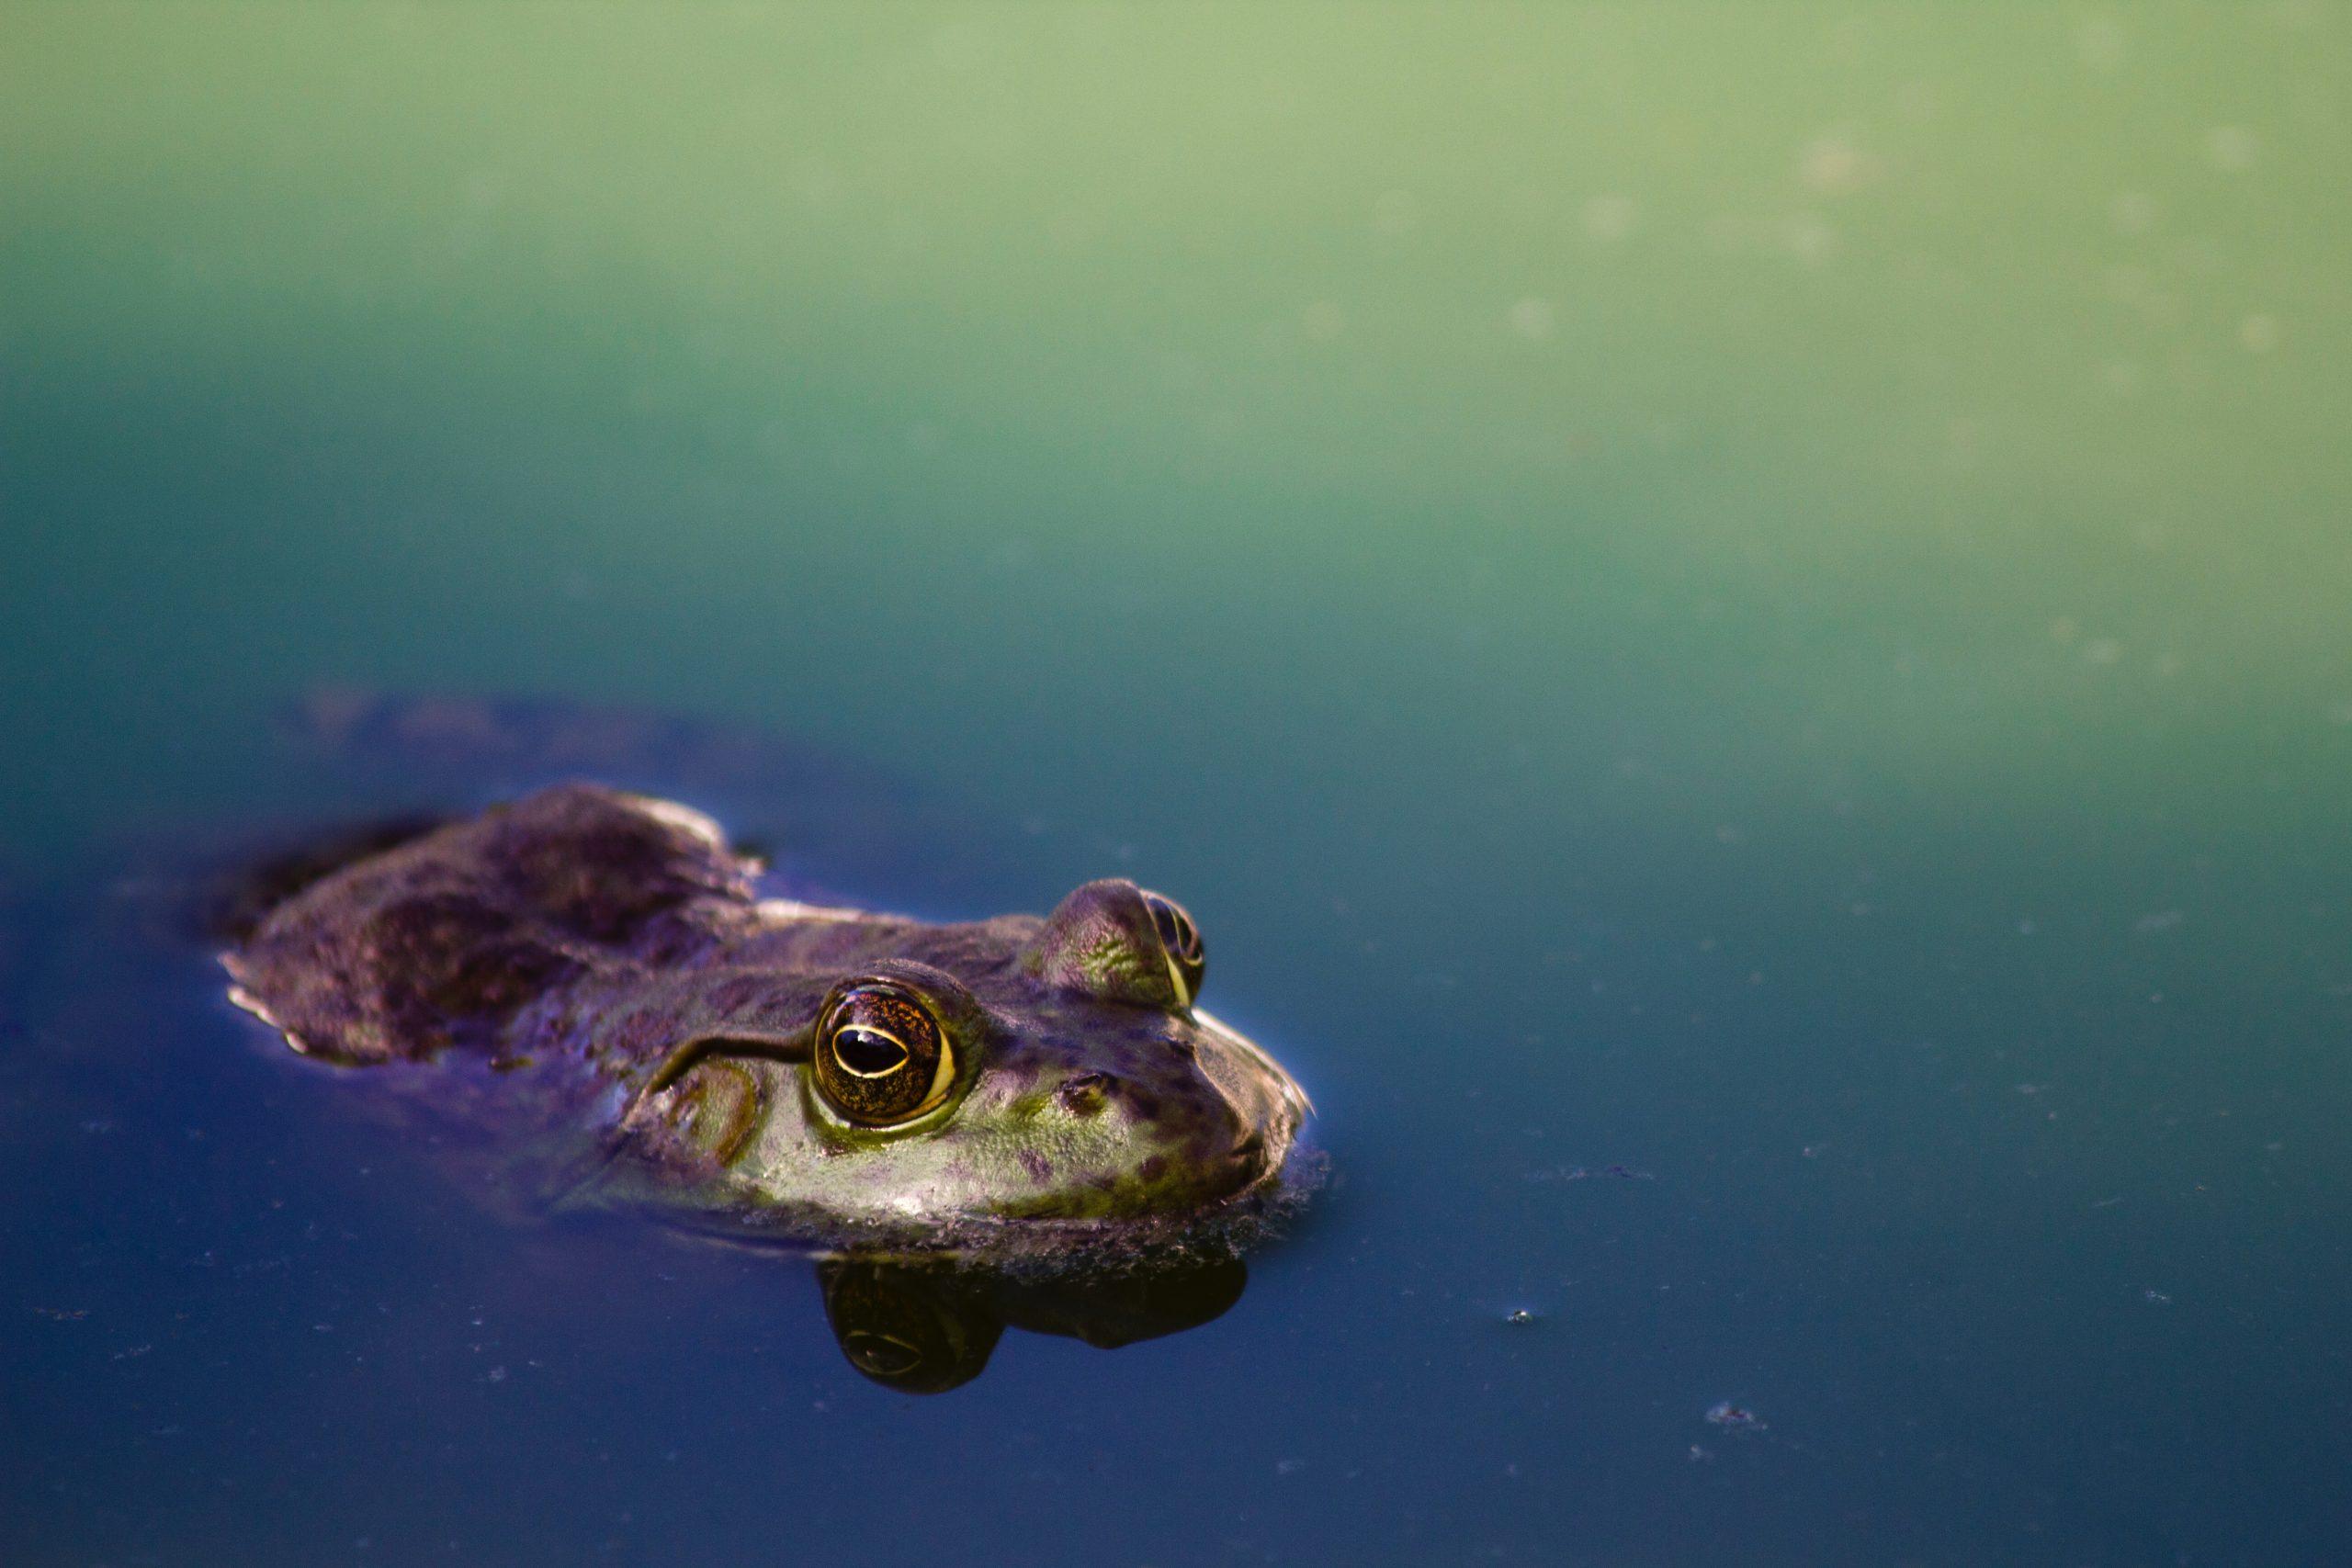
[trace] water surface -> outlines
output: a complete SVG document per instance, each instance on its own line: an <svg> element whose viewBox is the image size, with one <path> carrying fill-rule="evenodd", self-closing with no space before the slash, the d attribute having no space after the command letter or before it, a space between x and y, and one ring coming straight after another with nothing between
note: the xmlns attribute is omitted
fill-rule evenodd
<svg viewBox="0 0 2352 1568"><path fill-rule="evenodd" d="M2352 1551L2345 1418L2352 1320L2352 907L2342 802L2352 752L2349 15L2295 3L2223 6L326 8L9 5L0 10L0 768L8 909L0 948L0 1558L11 1563L763 1562L814 1549L846 1562L2321 1563ZM842 1360L809 1270L587 1216L520 1224L450 1186L424 1152L254 1040L202 959L142 925L136 894L189 851L351 809L348 787L273 761L269 716L315 681L406 690L521 691L699 716L886 780L807 855L844 893L940 916L1044 908L1083 877L1127 874L1184 898L1215 948L1211 1002L1307 1081L1335 1185L1214 1323L1118 1350L1011 1333L978 1380L933 1400L877 1389ZM800 801L711 802L788 825Z"/></svg>

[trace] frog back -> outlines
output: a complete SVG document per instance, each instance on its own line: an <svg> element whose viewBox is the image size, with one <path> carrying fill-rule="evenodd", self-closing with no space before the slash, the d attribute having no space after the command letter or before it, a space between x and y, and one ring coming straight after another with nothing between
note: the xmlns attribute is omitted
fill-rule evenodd
<svg viewBox="0 0 2352 1568"><path fill-rule="evenodd" d="M460 822L433 829L332 871L267 910L224 961L237 985L236 1000L280 1030L304 1054L346 1066L425 1058L453 1049L493 1053L518 1011L587 975L611 975L668 962L701 944L752 906L752 865L730 852L715 827L696 813L597 784L559 784Z"/></svg>

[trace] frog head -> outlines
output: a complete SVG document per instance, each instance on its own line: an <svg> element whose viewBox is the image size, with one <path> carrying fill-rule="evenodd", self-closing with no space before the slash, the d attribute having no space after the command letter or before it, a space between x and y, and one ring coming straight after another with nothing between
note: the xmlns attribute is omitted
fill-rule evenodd
<svg viewBox="0 0 2352 1568"><path fill-rule="evenodd" d="M1175 901L1118 878L1080 886L1046 918L1015 916L950 925L772 902L762 907L768 929L733 945L727 965L677 975L606 1013L613 1055L657 1063L636 1085L623 1127L687 1171L697 1201L901 1227L1044 1221L1111 1223L1198 1216L1276 1182L1309 1107L1298 1085L1261 1048L1199 1007L1206 957L1197 925Z"/></svg>

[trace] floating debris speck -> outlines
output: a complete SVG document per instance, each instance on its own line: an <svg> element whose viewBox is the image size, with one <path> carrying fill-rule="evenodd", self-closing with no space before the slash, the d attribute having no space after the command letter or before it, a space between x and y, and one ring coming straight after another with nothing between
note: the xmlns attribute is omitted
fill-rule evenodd
<svg viewBox="0 0 2352 1568"><path fill-rule="evenodd" d="M1767 1430L1767 1425L1755 1412L1728 1400L1716 1403L1705 1412L1705 1418L1709 1423L1731 1431L1759 1432Z"/></svg>
<svg viewBox="0 0 2352 1568"><path fill-rule="evenodd" d="M1523 1178L1529 1182L1566 1182L1606 1179L1646 1181L1655 1179L1653 1173L1619 1164L1613 1164L1599 1169L1592 1169L1580 1166L1567 1166L1545 1168L1529 1171Z"/></svg>

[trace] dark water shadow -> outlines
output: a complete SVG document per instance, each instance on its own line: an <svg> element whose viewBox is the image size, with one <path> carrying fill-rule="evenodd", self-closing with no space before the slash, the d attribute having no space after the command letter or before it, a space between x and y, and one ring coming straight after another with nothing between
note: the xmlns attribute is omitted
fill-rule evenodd
<svg viewBox="0 0 2352 1568"><path fill-rule="evenodd" d="M852 1257L823 1260L818 1266L826 1315L849 1365L876 1383L907 1393L936 1395L967 1383L982 1372L1006 1328L1068 1337L1106 1350L1195 1328L1217 1319L1238 1301L1247 1285L1247 1266L1237 1257L1182 1260L1096 1277L1031 1279L952 1261Z"/></svg>

